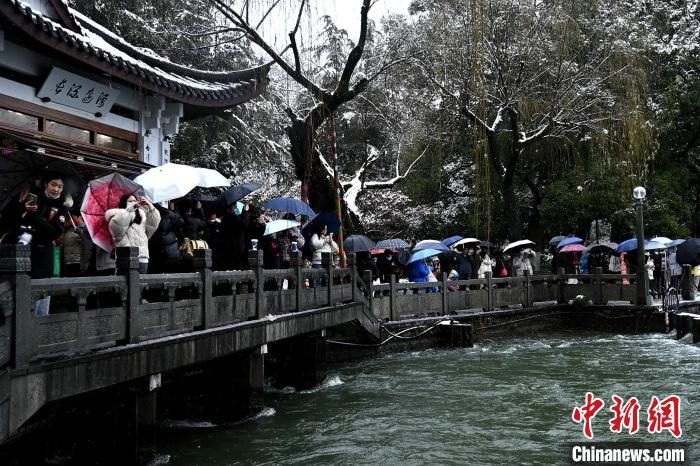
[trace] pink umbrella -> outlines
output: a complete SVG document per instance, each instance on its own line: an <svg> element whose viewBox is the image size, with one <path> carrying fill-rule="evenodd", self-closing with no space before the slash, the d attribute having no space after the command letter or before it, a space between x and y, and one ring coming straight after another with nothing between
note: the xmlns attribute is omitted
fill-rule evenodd
<svg viewBox="0 0 700 466"><path fill-rule="evenodd" d="M573 252L581 252L585 250L586 248L584 245L580 244L570 244L565 246L558 252L562 253Z"/></svg>
<svg viewBox="0 0 700 466"><path fill-rule="evenodd" d="M81 212L87 228L94 244L110 253L114 247L113 239L109 230L109 226L105 219L105 212L109 209L118 207L119 201L123 195L135 193L142 190L141 186L118 173L113 173L103 177L90 181L82 203Z"/></svg>

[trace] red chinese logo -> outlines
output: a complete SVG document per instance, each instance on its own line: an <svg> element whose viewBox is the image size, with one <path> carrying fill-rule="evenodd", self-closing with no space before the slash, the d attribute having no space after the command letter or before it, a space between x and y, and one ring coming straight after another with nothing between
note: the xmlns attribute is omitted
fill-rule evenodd
<svg viewBox="0 0 700 466"><path fill-rule="evenodd" d="M681 438L682 432L680 424L680 397L676 395L671 395L661 400L656 396L652 397L647 412L648 425L647 430L651 434L667 431L677 438ZM638 433L640 426L640 415L641 405L637 397L632 397L626 401L619 396L613 394L612 399L613 403L609 410L614 414L608 422L611 432L620 434L624 429L630 434ZM583 433L587 439L593 439L592 422L594 417L605 405L602 399L595 397L593 393L587 391L584 406L575 407L572 414L572 420L577 423L583 422Z"/></svg>
<svg viewBox="0 0 700 466"><path fill-rule="evenodd" d="M575 407L572 414L572 419L577 423L584 422L583 432L588 439L592 439L593 437L591 422L595 415L604 407L604 402L600 399L595 397L591 392L586 392L586 403L581 407Z"/></svg>
<svg viewBox="0 0 700 466"><path fill-rule="evenodd" d="M659 433L665 430L669 431L675 438L680 438L682 433L680 425L680 398L676 395L671 395L660 401L657 396L653 396L649 408L647 409L648 421L648 433Z"/></svg>
<svg viewBox="0 0 700 466"><path fill-rule="evenodd" d="M623 398L613 394L612 399L614 403L610 410L614 413L614 417L609 422L611 432L621 433L623 427L627 429L630 434L635 434L639 429L639 413L641 406L636 397L631 397L623 406Z"/></svg>

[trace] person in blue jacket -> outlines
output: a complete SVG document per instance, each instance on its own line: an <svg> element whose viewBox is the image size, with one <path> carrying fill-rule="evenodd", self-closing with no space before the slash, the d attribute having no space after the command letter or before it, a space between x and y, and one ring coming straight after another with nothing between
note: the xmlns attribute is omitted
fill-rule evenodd
<svg viewBox="0 0 700 466"><path fill-rule="evenodd" d="M418 260L408 264L408 277L410 282L423 283L428 282L431 271L429 267L426 264L424 260Z"/></svg>

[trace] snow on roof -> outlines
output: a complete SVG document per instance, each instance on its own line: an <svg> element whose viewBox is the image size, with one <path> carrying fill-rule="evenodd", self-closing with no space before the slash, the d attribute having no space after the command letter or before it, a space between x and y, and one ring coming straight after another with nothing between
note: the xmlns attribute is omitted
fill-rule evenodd
<svg viewBox="0 0 700 466"><path fill-rule="evenodd" d="M39 35L33 34L39 40L60 49L77 49L80 53L72 56L92 64L85 56L93 59L97 58L101 64L109 66L115 75L123 78L128 81L189 104L210 107L223 107L237 105L253 98L262 93L268 81L267 74L270 65L244 70L229 72L203 71L174 63L156 54L152 50L134 46L110 31L74 10L67 8L68 14L75 18L80 30L79 32L69 30L53 20L34 10L27 4L19 0L9 0L10 11L4 2L0 3L0 12L31 34L29 28L32 24L40 30ZM15 19L18 12L25 21L19 25Z"/></svg>

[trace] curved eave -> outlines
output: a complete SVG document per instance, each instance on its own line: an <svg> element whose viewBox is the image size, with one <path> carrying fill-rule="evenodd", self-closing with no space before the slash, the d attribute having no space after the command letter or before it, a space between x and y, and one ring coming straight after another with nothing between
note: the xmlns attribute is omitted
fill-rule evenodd
<svg viewBox="0 0 700 466"><path fill-rule="evenodd" d="M87 41L68 34L61 29L56 30L51 23L38 18L36 13L31 11L23 13L9 2L0 0L0 12L14 25L42 44L102 72L115 76L131 84L194 107L217 108L224 108L236 106L254 98L263 93L269 81L268 76L269 66L258 67L255 79L229 84L210 83L214 88L207 88L191 86L174 78L172 80L148 70L140 68L118 56L114 56L94 46Z"/></svg>

